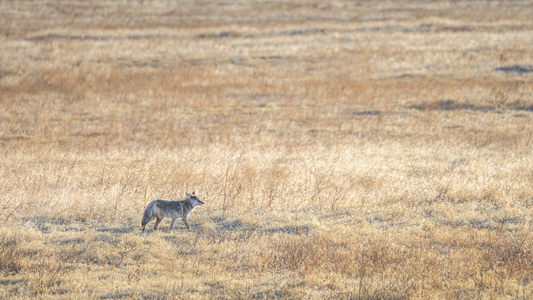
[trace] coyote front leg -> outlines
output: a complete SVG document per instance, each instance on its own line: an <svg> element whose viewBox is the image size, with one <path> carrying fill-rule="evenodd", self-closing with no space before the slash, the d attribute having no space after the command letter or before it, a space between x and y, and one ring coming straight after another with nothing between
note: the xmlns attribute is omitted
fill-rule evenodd
<svg viewBox="0 0 533 300"><path fill-rule="evenodd" d="M170 223L169 230L170 230L174 227L176 219L177 218L172 218Z"/></svg>
<svg viewBox="0 0 533 300"><path fill-rule="evenodd" d="M183 219L182 217L182 220L187 229L190 229L190 227L187 221L186 220L185 216Z"/></svg>

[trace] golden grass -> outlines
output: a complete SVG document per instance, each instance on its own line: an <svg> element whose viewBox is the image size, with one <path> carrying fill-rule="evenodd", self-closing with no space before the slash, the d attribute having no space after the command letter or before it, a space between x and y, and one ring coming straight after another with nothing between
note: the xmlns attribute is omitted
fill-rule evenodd
<svg viewBox="0 0 533 300"><path fill-rule="evenodd" d="M176 298L265 299L276 298L405 299L477 298L488 299L531 298L533 293L533 239L531 232L533 201L533 8L528 1L394 1L390 2L256 1L34 1L0 1L0 275L0 298ZM206 203L190 215L191 231L181 225L169 232L167 219L159 232L139 232L144 206L153 199L181 199L193 189Z"/></svg>

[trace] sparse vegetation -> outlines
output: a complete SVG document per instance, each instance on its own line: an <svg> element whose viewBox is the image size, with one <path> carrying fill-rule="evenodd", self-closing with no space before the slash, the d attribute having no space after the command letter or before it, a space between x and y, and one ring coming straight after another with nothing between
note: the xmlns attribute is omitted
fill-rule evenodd
<svg viewBox="0 0 533 300"><path fill-rule="evenodd" d="M0 298L103 298L335 299L525 299L533 297L533 237L531 233L533 207L533 6L529 1L147 1L26 1L0 1ZM138 230L146 203L158 198L179 200L193 190L205 203L190 216L191 231L181 225L169 232L167 219L158 232Z"/></svg>

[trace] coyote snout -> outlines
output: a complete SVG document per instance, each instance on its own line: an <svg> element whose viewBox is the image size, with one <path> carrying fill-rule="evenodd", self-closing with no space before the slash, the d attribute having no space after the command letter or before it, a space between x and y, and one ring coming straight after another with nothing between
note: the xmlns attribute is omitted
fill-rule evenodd
<svg viewBox="0 0 533 300"><path fill-rule="evenodd" d="M200 201L193 192L192 194L186 193L187 197L186 199L180 201L154 200L148 204L145 210L142 221L142 230L144 232L146 224L155 219L156 220L154 230L157 230L159 224L165 217L172 218L169 229L173 228L177 218L181 218L187 229L191 229L186 220L187 216L191 213L195 206L204 204L204 202Z"/></svg>

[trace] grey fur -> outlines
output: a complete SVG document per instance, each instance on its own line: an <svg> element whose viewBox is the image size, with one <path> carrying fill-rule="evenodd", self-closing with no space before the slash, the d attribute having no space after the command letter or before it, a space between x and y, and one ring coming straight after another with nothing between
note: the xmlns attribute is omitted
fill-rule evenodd
<svg viewBox="0 0 533 300"><path fill-rule="evenodd" d="M187 229L191 229L186 219L190 213L191 213L195 206L204 204L204 202L200 201L193 192L192 194L188 194L186 199L179 201L160 200L160 199L150 202L145 209L142 221L142 231L144 231L146 224L155 219L156 220L154 230L157 230L159 224L165 217L172 218L169 229L173 228L177 218L181 218Z"/></svg>

